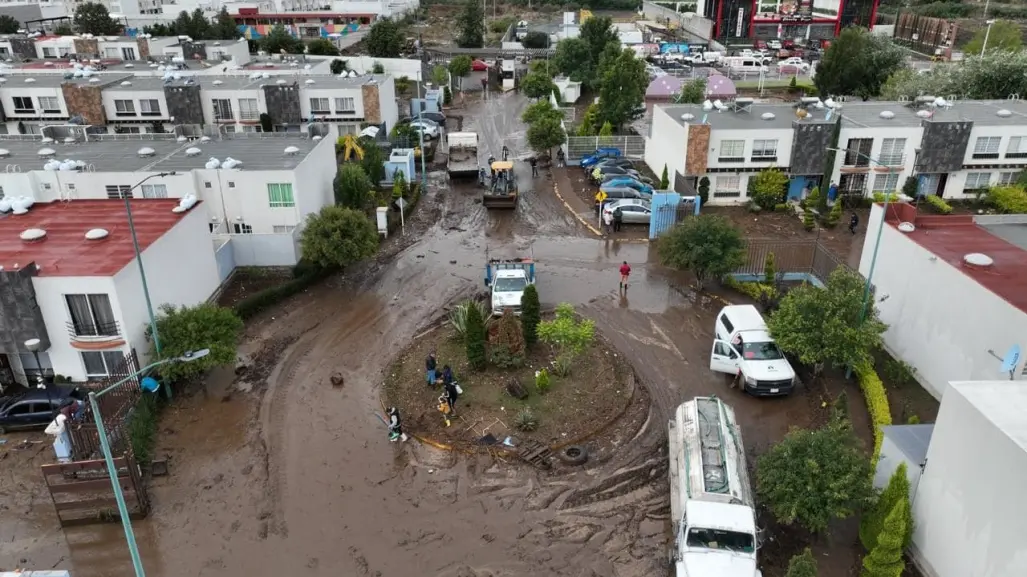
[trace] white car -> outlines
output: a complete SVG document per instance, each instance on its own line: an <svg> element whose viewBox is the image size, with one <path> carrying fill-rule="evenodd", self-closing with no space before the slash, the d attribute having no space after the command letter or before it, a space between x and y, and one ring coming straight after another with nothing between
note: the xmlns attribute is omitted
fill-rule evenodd
<svg viewBox="0 0 1027 577"><path fill-rule="evenodd" d="M421 120L409 123L411 127L422 134L425 141L440 137L440 129L438 125L428 120Z"/></svg>
<svg viewBox="0 0 1027 577"><path fill-rule="evenodd" d="M767 41L767 47L772 50L778 50L782 49L782 45L781 40L775 39Z"/></svg>
<svg viewBox="0 0 1027 577"><path fill-rule="evenodd" d="M779 61L777 65L779 71L786 72L795 72L793 71L807 72L810 68L810 64L797 57L791 57L786 59Z"/></svg>

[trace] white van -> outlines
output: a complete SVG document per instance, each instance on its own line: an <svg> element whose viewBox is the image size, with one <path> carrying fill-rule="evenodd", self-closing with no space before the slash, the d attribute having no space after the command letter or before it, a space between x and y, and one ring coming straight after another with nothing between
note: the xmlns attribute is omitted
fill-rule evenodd
<svg viewBox="0 0 1027 577"><path fill-rule="evenodd" d="M745 73L759 73L761 70L767 72L768 68L763 58L757 56L751 57L734 56L732 57L726 57L721 60L721 64L736 72Z"/></svg>
<svg viewBox="0 0 1027 577"><path fill-rule="evenodd" d="M754 305L731 305L723 308L716 318L715 327L715 337L711 353L710 370L738 376L746 393L762 396L786 395L791 393L796 383L796 375L792 367L770 335L763 317Z"/></svg>

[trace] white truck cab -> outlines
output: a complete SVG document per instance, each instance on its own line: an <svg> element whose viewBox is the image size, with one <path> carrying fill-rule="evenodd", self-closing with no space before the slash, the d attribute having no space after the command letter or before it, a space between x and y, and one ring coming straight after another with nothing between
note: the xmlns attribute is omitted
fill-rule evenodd
<svg viewBox="0 0 1027 577"><path fill-rule="evenodd" d="M491 311L494 316L501 316L505 310L511 310L518 316L521 312L523 294L527 286L535 283L535 264L532 258L503 259L487 259L485 275L485 285L489 288Z"/></svg>
<svg viewBox="0 0 1027 577"><path fill-rule="evenodd" d="M675 542L672 554L676 577L763 577L757 566L758 532L756 523L755 506L747 471L741 435L733 410L715 397L698 397L679 406L668 425L669 441L669 470L671 494L671 510Z"/></svg>
<svg viewBox="0 0 1027 577"><path fill-rule="evenodd" d="M790 394L795 386L796 374L788 361L771 336L762 316L754 305L731 305L723 308L717 316L715 324L715 337L711 353L710 370L734 375L740 374L740 380L745 391L753 395L768 396Z"/></svg>

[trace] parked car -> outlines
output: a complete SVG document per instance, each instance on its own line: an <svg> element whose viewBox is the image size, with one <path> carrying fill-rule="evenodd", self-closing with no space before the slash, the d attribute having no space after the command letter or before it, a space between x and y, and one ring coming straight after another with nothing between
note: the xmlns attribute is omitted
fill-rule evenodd
<svg viewBox="0 0 1027 577"><path fill-rule="evenodd" d="M644 176L638 175L614 174L610 173L603 176L599 182L600 186L616 179L623 179L625 178L637 181L650 186L655 186L655 183L650 179Z"/></svg>
<svg viewBox="0 0 1027 577"><path fill-rule="evenodd" d="M425 140L430 140L434 138L438 138L440 135L440 127L433 122L425 120L421 121L414 121L409 124L413 129L422 134Z"/></svg>
<svg viewBox="0 0 1027 577"><path fill-rule="evenodd" d="M775 39L767 41L767 48L771 50L779 50L783 48L782 42L778 39Z"/></svg>
<svg viewBox="0 0 1027 577"><path fill-rule="evenodd" d="M592 168L604 159L621 157L621 149L614 147L604 147L598 149L591 154L581 159L580 166L586 169L590 169Z"/></svg>
<svg viewBox="0 0 1027 577"><path fill-rule="evenodd" d="M608 158L599 161L593 168L612 166L616 166L626 168L633 168L635 162L630 159L620 157L616 158Z"/></svg>
<svg viewBox="0 0 1027 577"><path fill-rule="evenodd" d="M611 187L603 186L599 189L606 194L608 200L632 199L643 200L643 194L633 188L625 187Z"/></svg>
<svg viewBox="0 0 1027 577"><path fill-rule="evenodd" d="M628 177L616 177L602 184L603 186L614 187L627 187L632 188L644 194L649 195L653 194L653 187L636 179Z"/></svg>
<svg viewBox="0 0 1027 577"><path fill-rule="evenodd" d="M84 400L85 396L81 389L74 387L52 385L45 389L30 389L4 397L0 397L0 435L10 430L44 428L52 421L57 410L75 399Z"/></svg>
<svg viewBox="0 0 1027 577"><path fill-rule="evenodd" d="M472 63L472 71L485 71L489 69L489 65L485 61L476 59Z"/></svg>
<svg viewBox="0 0 1027 577"><path fill-rule="evenodd" d="M438 112L422 112L417 115L418 119L419 118L432 121L433 122L441 127L444 127L446 122L446 117L444 113Z"/></svg>
<svg viewBox="0 0 1027 577"><path fill-rule="evenodd" d="M594 169L592 173L592 179L596 182L602 182L603 176L612 174L619 175L628 175L634 177L640 177L640 174L635 170L618 166L601 166Z"/></svg>
<svg viewBox="0 0 1027 577"><path fill-rule="evenodd" d="M807 72L810 68L810 64L797 57L791 57L780 61L777 65L779 72L789 74L797 72Z"/></svg>
<svg viewBox="0 0 1027 577"><path fill-rule="evenodd" d="M621 222L627 224L649 224L651 220L651 206L648 200L632 198L626 198L605 204L603 208L604 212L615 216L620 213Z"/></svg>

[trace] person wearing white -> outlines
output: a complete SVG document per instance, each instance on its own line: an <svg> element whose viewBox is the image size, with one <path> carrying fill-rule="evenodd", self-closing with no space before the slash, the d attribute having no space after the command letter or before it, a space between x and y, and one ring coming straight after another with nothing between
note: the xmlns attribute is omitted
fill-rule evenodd
<svg viewBox="0 0 1027 577"><path fill-rule="evenodd" d="M44 432L49 435L54 436L53 446L57 459L59 463L67 463L71 461L71 446L70 435L67 428L68 417L62 412L48 425Z"/></svg>

